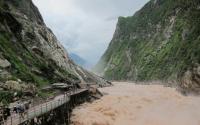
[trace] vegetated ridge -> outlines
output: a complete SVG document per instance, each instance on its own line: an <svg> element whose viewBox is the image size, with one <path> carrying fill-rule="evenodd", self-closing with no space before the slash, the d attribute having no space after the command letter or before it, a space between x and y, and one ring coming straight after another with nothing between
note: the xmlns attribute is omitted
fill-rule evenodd
<svg viewBox="0 0 200 125"><path fill-rule="evenodd" d="M169 81L174 80L178 82L180 87L186 90L195 91L199 91L200 83L200 0L150 0L142 9L137 12L132 16L128 17L119 17L118 22L115 33L111 42L108 48L96 66L95 71L110 80L128 80L139 81L160 80Z"/></svg>

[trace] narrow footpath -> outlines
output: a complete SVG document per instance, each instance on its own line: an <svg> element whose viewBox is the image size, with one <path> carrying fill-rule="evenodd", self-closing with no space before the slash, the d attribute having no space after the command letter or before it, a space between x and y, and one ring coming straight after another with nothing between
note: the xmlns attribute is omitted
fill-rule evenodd
<svg viewBox="0 0 200 125"><path fill-rule="evenodd" d="M56 109L57 108L69 102L70 101L70 97L74 95L76 95L82 93L89 90L85 89L78 89L80 90L73 91L70 93L57 96L53 99L46 102L30 108L23 116L19 114L13 114L9 117L8 118L5 122L0 123L2 125L18 125L27 121L43 115L44 114Z"/></svg>

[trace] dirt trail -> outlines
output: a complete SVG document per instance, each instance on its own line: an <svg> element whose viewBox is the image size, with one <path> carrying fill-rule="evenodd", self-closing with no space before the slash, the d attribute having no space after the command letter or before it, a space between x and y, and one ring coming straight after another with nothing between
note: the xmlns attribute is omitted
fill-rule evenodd
<svg viewBox="0 0 200 125"><path fill-rule="evenodd" d="M159 85L137 85L126 83L115 83L114 87L105 88L101 89L101 91L108 94L101 99L96 101L91 104L87 103L82 105L74 110L72 120L74 125L200 125L200 97L194 97L190 96L186 97L178 93L175 89L171 88L164 87Z"/></svg>

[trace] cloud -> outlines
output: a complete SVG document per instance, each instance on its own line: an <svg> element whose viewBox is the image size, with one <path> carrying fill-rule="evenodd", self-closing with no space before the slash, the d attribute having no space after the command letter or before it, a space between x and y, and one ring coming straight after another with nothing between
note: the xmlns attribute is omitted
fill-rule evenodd
<svg viewBox="0 0 200 125"><path fill-rule="evenodd" d="M39 9L42 14L47 26L51 28L65 48L66 48L68 52L74 53L80 56L86 60L90 63L94 65L99 59L106 49L113 35L117 21L118 16L128 16L132 15L145 4L149 0L55 0L33 0L33 1Z"/></svg>

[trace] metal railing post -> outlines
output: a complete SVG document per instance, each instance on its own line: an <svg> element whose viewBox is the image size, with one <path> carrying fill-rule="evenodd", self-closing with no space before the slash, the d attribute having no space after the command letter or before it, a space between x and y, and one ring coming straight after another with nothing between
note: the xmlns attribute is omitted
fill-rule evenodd
<svg viewBox="0 0 200 125"><path fill-rule="evenodd" d="M29 118L29 109L27 112L27 121Z"/></svg>
<svg viewBox="0 0 200 125"><path fill-rule="evenodd" d="M52 110L52 100L51 103L51 109L49 110Z"/></svg>
<svg viewBox="0 0 200 125"><path fill-rule="evenodd" d="M64 93L64 103L66 100L66 93Z"/></svg>
<svg viewBox="0 0 200 125"><path fill-rule="evenodd" d="M34 108L34 117L36 114L35 105Z"/></svg>
<svg viewBox="0 0 200 125"><path fill-rule="evenodd" d="M11 116L11 125L12 125L12 114Z"/></svg>
<svg viewBox="0 0 200 125"><path fill-rule="evenodd" d="M48 104L47 103L49 102L46 102L46 113L48 109Z"/></svg>
<svg viewBox="0 0 200 125"><path fill-rule="evenodd" d="M41 108L41 115L42 113L42 104L40 108Z"/></svg>
<svg viewBox="0 0 200 125"><path fill-rule="evenodd" d="M19 125L21 122L21 113L19 116Z"/></svg>
<svg viewBox="0 0 200 125"><path fill-rule="evenodd" d="M28 119L28 109L26 115L27 121Z"/></svg>
<svg viewBox="0 0 200 125"><path fill-rule="evenodd" d="M69 125L70 121L70 115L69 117L70 114L69 113L70 107L68 102L67 107L67 121Z"/></svg>

